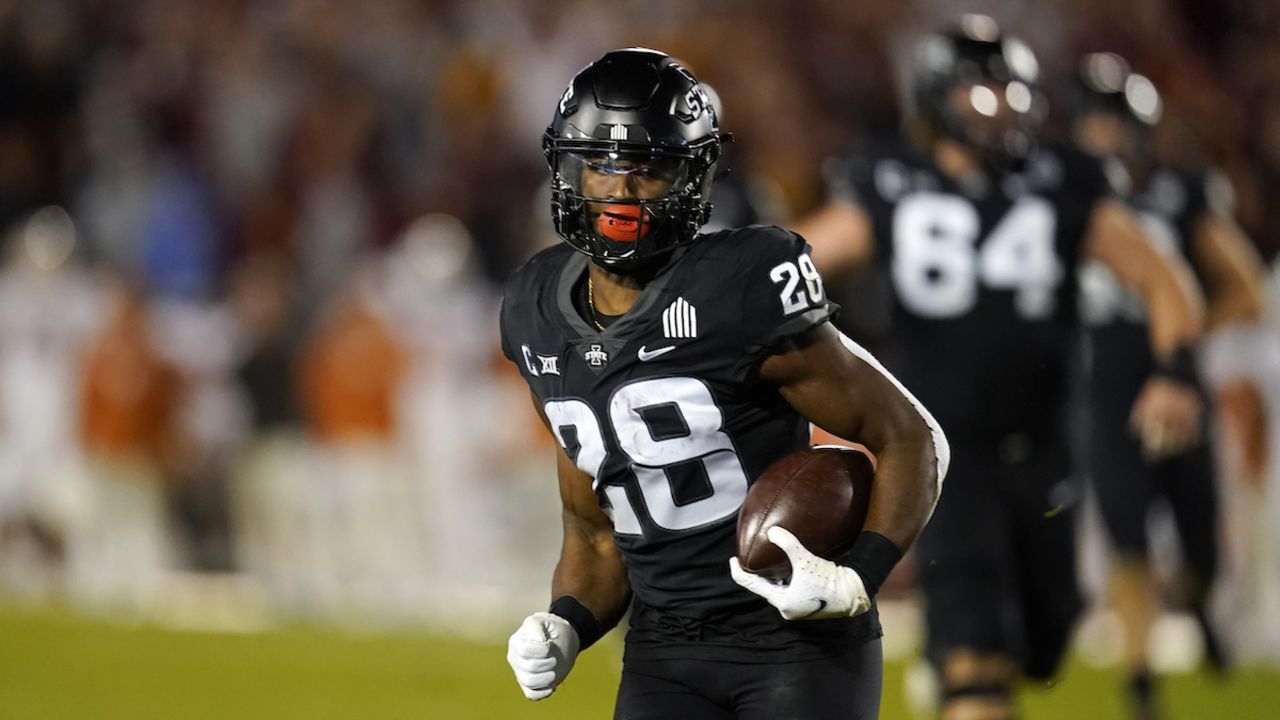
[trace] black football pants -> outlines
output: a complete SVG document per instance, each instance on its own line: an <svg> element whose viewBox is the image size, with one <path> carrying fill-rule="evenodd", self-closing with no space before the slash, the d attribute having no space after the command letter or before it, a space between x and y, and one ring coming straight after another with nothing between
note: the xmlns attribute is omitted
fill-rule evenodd
<svg viewBox="0 0 1280 720"><path fill-rule="evenodd" d="M914 550L926 601L926 620L930 660L940 666L952 650L967 650L1003 654L1019 661L1025 673L1036 679L1053 675L1063 656L1074 623L1084 605L1077 582L1073 517L1079 488L1069 480L1070 459L1065 444L1052 437L1040 441L1020 436L1001 442L952 441L952 464L935 514L917 542Z"/></svg>
<svg viewBox="0 0 1280 720"><path fill-rule="evenodd" d="M1218 506L1215 457L1207 441L1179 455L1153 463L1143 457L1140 444L1128 427L1129 404L1106 403L1095 398L1090 437L1090 471L1104 524L1115 548L1122 556L1146 559L1149 554L1147 531L1148 512L1157 499L1163 495L1170 505L1186 563L1201 587L1207 588L1216 575L1218 555Z"/></svg>
<svg viewBox="0 0 1280 720"><path fill-rule="evenodd" d="M840 656L811 661L765 664L696 660L657 660L629 661L624 667L615 710L614 720L874 720L879 717L883 668L881 641L876 638Z"/></svg>

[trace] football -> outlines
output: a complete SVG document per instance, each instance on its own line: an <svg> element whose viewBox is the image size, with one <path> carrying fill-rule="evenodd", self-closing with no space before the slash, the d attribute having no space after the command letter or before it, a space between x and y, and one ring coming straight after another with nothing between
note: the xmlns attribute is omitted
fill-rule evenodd
<svg viewBox="0 0 1280 720"><path fill-rule="evenodd" d="M789 454L768 467L752 485L739 512L738 525L738 558L743 569L777 581L786 581L790 576L790 564L785 554L766 537L767 530L777 524L792 532L805 547L819 556L832 559L849 548L861 530L867 514L874 471L872 460L866 453L842 446L824 445L809 448Z"/></svg>

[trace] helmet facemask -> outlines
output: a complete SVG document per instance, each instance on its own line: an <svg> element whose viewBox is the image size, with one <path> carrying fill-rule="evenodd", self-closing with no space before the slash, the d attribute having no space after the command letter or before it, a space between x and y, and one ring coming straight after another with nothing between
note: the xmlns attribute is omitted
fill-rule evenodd
<svg viewBox="0 0 1280 720"><path fill-rule="evenodd" d="M711 213L707 200L719 150L718 144L709 143L699 148L682 148L677 151L653 146L622 146L611 141L558 141L548 136L543 144L552 173L552 208L556 228L567 243L614 271L625 272L664 255L692 239Z"/></svg>
<svg viewBox="0 0 1280 720"><path fill-rule="evenodd" d="M1018 80L1002 83L988 80L969 84L957 84L948 89L941 115L941 123L944 134L977 152L987 165L1004 165L1025 161L1034 152L1040 131L1042 112L1037 105L1040 101L1033 88Z"/></svg>

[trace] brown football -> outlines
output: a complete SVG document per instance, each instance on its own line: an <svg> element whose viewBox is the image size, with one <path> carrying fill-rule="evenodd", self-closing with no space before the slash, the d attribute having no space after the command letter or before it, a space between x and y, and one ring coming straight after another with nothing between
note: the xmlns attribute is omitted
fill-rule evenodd
<svg viewBox="0 0 1280 720"><path fill-rule="evenodd" d="M829 445L813 447L786 455L767 468L752 485L739 512L738 525L738 559L744 569L771 579L784 581L790 578L791 568L786 555L766 537L767 529L778 524L794 534L806 548L818 555L832 559L849 548L861 530L867 514L874 471L870 456L855 449Z"/></svg>

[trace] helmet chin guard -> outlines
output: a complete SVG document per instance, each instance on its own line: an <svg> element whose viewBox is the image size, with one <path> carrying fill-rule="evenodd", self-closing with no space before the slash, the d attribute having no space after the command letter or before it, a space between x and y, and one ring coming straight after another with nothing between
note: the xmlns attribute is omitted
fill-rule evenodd
<svg viewBox="0 0 1280 720"><path fill-rule="evenodd" d="M716 113L703 87L685 68L664 53L641 48L612 51L579 72L570 82L543 137L543 149L552 173L551 211L557 233L567 243L617 273L648 266L682 244L691 241L710 215L709 192L723 144L731 137L719 130Z"/></svg>

